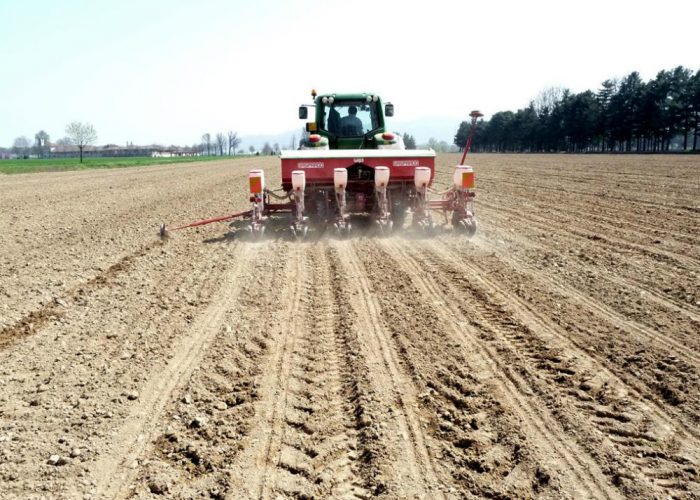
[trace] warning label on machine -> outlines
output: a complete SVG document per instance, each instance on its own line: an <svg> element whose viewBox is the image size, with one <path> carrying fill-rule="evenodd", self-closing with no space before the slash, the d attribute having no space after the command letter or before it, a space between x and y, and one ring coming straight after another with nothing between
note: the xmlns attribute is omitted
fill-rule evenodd
<svg viewBox="0 0 700 500"><path fill-rule="evenodd" d="M394 161L393 162L393 166L398 167L415 167L419 166L419 160L396 160Z"/></svg>

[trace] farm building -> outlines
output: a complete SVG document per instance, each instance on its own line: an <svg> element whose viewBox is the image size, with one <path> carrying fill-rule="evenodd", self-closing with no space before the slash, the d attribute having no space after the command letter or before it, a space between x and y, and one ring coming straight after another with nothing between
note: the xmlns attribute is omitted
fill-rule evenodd
<svg viewBox="0 0 700 500"><path fill-rule="evenodd" d="M137 146L122 146L111 144L101 146L86 146L83 151L83 157L141 157L145 156L154 157L171 157L198 156L199 152L195 149L190 147L181 147L173 146L165 147L157 145ZM71 145L58 145L51 148L50 157L56 158L71 157L75 157L79 156L79 150L77 146Z"/></svg>

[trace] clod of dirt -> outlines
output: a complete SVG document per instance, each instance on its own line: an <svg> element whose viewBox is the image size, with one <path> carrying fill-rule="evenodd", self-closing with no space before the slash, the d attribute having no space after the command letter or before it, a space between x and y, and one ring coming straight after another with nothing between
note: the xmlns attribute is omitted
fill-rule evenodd
<svg viewBox="0 0 700 500"><path fill-rule="evenodd" d="M206 425L207 421L206 417L201 416L197 416L190 422L189 427L192 428L202 428Z"/></svg>
<svg viewBox="0 0 700 500"><path fill-rule="evenodd" d="M169 492L169 487L168 483L158 480L154 480L149 483L149 489L151 493L158 495L164 495Z"/></svg>
<svg viewBox="0 0 700 500"><path fill-rule="evenodd" d="M546 486L550 483L551 479L550 474L546 471L538 467L536 471L535 476L537 483L535 487L536 492L540 487Z"/></svg>
<svg viewBox="0 0 700 500"><path fill-rule="evenodd" d="M127 399L132 401L137 399L139 398L139 394L137 391L134 391L127 393Z"/></svg>
<svg viewBox="0 0 700 500"><path fill-rule="evenodd" d="M50 465L57 466L61 466L65 465L69 463L69 459L66 457L62 457L58 455L51 455L48 460L47 463Z"/></svg>

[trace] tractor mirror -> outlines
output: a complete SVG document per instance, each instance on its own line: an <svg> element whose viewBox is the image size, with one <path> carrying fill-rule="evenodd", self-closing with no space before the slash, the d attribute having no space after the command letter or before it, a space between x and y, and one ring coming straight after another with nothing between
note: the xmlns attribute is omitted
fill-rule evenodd
<svg viewBox="0 0 700 500"><path fill-rule="evenodd" d="M387 103L385 106L385 116L390 117L392 117L394 114L394 105L391 103Z"/></svg>
<svg viewBox="0 0 700 500"><path fill-rule="evenodd" d="M299 119L307 119L308 115L308 108L305 106L300 106L298 111Z"/></svg>

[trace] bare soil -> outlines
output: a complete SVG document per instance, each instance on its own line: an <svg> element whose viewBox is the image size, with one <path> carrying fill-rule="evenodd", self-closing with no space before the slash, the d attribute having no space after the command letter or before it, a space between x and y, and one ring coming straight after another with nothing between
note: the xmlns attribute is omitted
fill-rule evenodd
<svg viewBox="0 0 700 500"><path fill-rule="evenodd" d="M262 167L271 186L279 184L278 159L270 158L114 170L18 175L0 179L0 498L449 498L700 498L700 158L675 156L473 155L470 159L477 173L479 234L469 241L445 229L429 236L405 229L383 238L367 227L344 239L317 231L301 242L273 232L262 242L231 234L226 223L178 232L162 243L157 236L160 221L182 223L246 209L247 170ZM448 186L457 155L439 157L436 187Z"/></svg>

